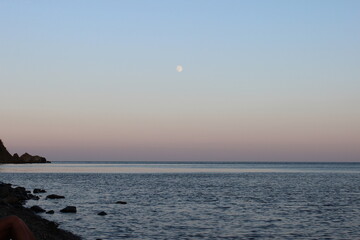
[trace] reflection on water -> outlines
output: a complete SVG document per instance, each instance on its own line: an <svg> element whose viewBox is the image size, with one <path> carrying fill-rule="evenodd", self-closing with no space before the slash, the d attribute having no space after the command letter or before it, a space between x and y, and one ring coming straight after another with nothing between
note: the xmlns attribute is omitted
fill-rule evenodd
<svg viewBox="0 0 360 240"><path fill-rule="evenodd" d="M59 163L43 164L8 164L0 165L0 172L7 173L234 173L257 172L267 173L268 172L325 172L360 173L360 163L274 163L107 163L95 162L91 163L65 162Z"/></svg>

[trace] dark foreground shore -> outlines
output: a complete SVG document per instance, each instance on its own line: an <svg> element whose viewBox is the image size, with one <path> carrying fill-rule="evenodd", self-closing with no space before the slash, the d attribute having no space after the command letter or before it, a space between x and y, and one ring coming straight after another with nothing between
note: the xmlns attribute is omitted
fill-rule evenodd
<svg viewBox="0 0 360 240"><path fill-rule="evenodd" d="M37 240L80 240L81 238L67 231L58 228L58 224L54 222L44 219L37 215L31 210L23 206L26 200L33 199L37 197L28 192L25 188L19 187L14 187L10 184L0 183L0 218L12 215L16 215L23 220L34 234Z"/></svg>

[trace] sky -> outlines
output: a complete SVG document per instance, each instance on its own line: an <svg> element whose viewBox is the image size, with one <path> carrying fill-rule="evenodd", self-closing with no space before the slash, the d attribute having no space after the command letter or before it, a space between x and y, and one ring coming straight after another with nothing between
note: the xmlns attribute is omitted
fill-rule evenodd
<svg viewBox="0 0 360 240"><path fill-rule="evenodd" d="M0 136L11 153L31 153L45 156L50 161L305 161L360 161L360 1L305 0L301 1L276 0L264 1L199 0L193 1L99 0L44 1L0 0ZM184 68L182 72L175 71L178 64Z"/></svg>

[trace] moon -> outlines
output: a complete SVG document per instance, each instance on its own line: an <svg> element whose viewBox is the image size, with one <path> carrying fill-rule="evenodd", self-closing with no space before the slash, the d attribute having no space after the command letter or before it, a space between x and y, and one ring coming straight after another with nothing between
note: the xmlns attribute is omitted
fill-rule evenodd
<svg viewBox="0 0 360 240"><path fill-rule="evenodd" d="M179 64L176 68L177 73L178 72L182 72L183 71L183 67L180 65Z"/></svg>

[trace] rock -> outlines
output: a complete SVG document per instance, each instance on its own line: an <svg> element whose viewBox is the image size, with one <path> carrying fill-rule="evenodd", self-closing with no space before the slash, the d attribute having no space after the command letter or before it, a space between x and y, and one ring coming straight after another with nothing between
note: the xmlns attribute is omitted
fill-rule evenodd
<svg viewBox="0 0 360 240"><path fill-rule="evenodd" d="M7 197L10 193L10 189L11 187L5 184L2 184L0 187L0 198L2 198Z"/></svg>
<svg viewBox="0 0 360 240"><path fill-rule="evenodd" d="M0 141L0 162L7 162L12 160L13 158L12 156L8 151L4 145L1 139Z"/></svg>
<svg viewBox="0 0 360 240"><path fill-rule="evenodd" d="M127 204L127 202L123 201L117 201L116 204Z"/></svg>
<svg viewBox="0 0 360 240"><path fill-rule="evenodd" d="M51 194L47 196L46 199L61 199L66 198L64 196L53 194Z"/></svg>
<svg viewBox="0 0 360 240"><path fill-rule="evenodd" d="M15 153L12 158L13 161L16 162L20 162L20 158L18 154L16 153Z"/></svg>
<svg viewBox="0 0 360 240"><path fill-rule="evenodd" d="M3 202L9 204L16 204L21 203L20 199L12 195L8 195L7 197L3 198Z"/></svg>
<svg viewBox="0 0 360 240"><path fill-rule="evenodd" d="M29 193L28 192L25 188L21 187L12 188L10 184L4 184L0 183L0 198L2 201L2 202L10 204L20 204L24 202L26 200L32 199L37 200L40 198L36 196Z"/></svg>
<svg viewBox="0 0 360 240"><path fill-rule="evenodd" d="M59 211L61 212L64 213L76 213L77 211L76 207L74 206L68 206L63 209Z"/></svg>
<svg viewBox="0 0 360 240"><path fill-rule="evenodd" d="M45 213L47 214L54 214L54 211L52 210L50 210Z"/></svg>
<svg viewBox="0 0 360 240"><path fill-rule="evenodd" d="M38 196L34 196L36 195L28 194L30 195L30 199L34 200L38 200L41 198Z"/></svg>
<svg viewBox="0 0 360 240"><path fill-rule="evenodd" d="M40 216L45 216L45 213L39 215L33 211L28 208L23 207L20 203L18 204L8 204L3 201L3 195L0 199L0 219L4 217L14 215L22 219L26 223L33 233L35 238L33 239L42 240L59 240L63 239L70 240L81 240L82 238L62 229L58 228L58 224L45 219ZM7 189L3 192L5 197L10 196L14 196L14 190L10 184L5 184L0 182L0 189ZM1 236L0 239L4 239ZM24 193L26 194L26 190Z"/></svg>
<svg viewBox="0 0 360 240"><path fill-rule="evenodd" d="M46 158L39 156L33 156L27 153L23 154L21 157L16 153L13 155L10 154L6 148L1 140L0 141L0 163L13 163L17 164L26 163L48 163L50 162L46 160Z"/></svg>
<svg viewBox="0 0 360 240"><path fill-rule="evenodd" d="M32 206L30 209L35 212L37 213L41 213L46 211L44 209L40 207L35 205L36 206Z"/></svg>
<svg viewBox="0 0 360 240"><path fill-rule="evenodd" d="M46 159L43 157L37 156L33 156L27 153L23 154L20 158L20 161L24 163L47 163Z"/></svg>
<svg viewBox="0 0 360 240"><path fill-rule="evenodd" d="M107 213L103 211L99 212L97 215L103 216L107 215Z"/></svg>
<svg viewBox="0 0 360 240"><path fill-rule="evenodd" d="M45 193L47 192L43 189L41 189L35 188L33 191L33 193Z"/></svg>

